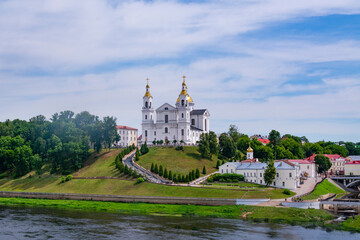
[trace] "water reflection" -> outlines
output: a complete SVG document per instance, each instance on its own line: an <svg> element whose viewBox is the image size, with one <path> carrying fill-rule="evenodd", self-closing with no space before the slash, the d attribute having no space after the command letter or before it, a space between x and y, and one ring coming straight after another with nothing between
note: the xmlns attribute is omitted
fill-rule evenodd
<svg viewBox="0 0 360 240"><path fill-rule="evenodd" d="M0 229L1 227L0 239L104 239L199 239L255 239L259 240L266 239L287 239L291 240L306 239L360 239L359 234L353 234L346 232L340 232L336 231L329 233L319 228L313 229L307 229L296 226L248 222L240 220L222 219L192 218L153 216L140 216L94 212L74 211L44 208L18 208L0 207Z"/></svg>

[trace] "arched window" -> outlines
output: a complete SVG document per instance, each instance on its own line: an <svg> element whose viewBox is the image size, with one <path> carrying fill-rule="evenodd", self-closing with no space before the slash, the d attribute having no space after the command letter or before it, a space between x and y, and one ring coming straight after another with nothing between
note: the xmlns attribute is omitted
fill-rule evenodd
<svg viewBox="0 0 360 240"><path fill-rule="evenodd" d="M147 119L147 115L145 115L145 119Z"/></svg>
<svg viewBox="0 0 360 240"><path fill-rule="evenodd" d="M181 130L181 135L184 136L184 129Z"/></svg>
<svg viewBox="0 0 360 240"><path fill-rule="evenodd" d="M205 118L205 126L204 130L207 131L207 120Z"/></svg>
<svg viewBox="0 0 360 240"><path fill-rule="evenodd" d="M165 127L165 133L168 133L168 129L169 128Z"/></svg>
<svg viewBox="0 0 360 240"><path fill-rule="evenodd" d="M154 136L156 136L156 131L154 131Z"/></svg>
<svg viewBox="0 0 360 240"><path fill-rule="evenodd" d="M181 105L184 106L184 100L181 100Z"/></svg>
<svg viewBox="0 0 360 240"><path fill-rule="evenodd" d="M192 123L190 124L195 125L195 119L192 119Z"/></svg>
<svg viewBox="0 0 360 240"><path fill-rule="evenodd" d="M147 137L147 130L145 130L145 137Z"/></svg>
<svg viewBox="0 0 360 240"><path fill-rule="evenodd" d="M165 107L164 110L168 110L168 107Z"/></svg>
<svg viewBox="0 0 360 240"><path fill-rule="evenodd" d="M168 115L165 115L165 123L168 123Z"/></svg>
<svg viewBox="0 0 360 240"><path fill-rule="evenodd" d="M184 113L181 114L182 118L184 118Z"/></svg>
<svg viewBox="0 0 360 240"><path fill-rule="evenodd" d="M146 100L145 105L145 107L148 108L148 102Z"/></svg>
<svg viewBox="0 0 360 240"><path fill-rule="evenodd" d="M149 102L149 106L151 109L151 102Z"/></svg>

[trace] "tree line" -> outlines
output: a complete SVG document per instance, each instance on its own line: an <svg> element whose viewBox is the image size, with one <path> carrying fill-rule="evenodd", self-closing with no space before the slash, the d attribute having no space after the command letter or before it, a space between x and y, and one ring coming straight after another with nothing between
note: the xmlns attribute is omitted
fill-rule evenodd
<svg viewBox="0 0 360 240"><path fill-rule="evenodd" d="M204 133L201 135L198 144L198 150L203 157L211 159L213 155L217 155L220 160L245 160L248 147L251 146L254 153L254 158L258 158L261 162L268 162L269 160L284 159L301 159L309 157L313 154L338 154L344 157L351 155L360 155L360 143L344 142L335 143L330 141L320 141L313 143L309 142L305 136L300 137L287 134L281 136L280 132L273 130L269 133L268 138L271 143L264 145L255 138L251 139L248 135L239 132L237 127L234 125L230 125L228 132L220 134L217 142L217 137L214 132Z"/></svg>
<svg viewBox="0 0 360 240"><path fill-rule="evenodd" d="M12 121L7 119L5 122L0 122L0 172L7 171L15 177L22 176L34 169L39 175L44 165L49 164L52 173L61 173L65 175L77 170L81 168L84 162L88 158L90 147L99 153L102 148L110 148L115 141L119 141L121 137L117 134L116 127L116 118L112 117L105 117L101 119L97 116L93 115L86 111L76 114L71 111L65 111L53 114L48 121L45 116L41 115L33 117L28 121L16 119Z"/></svg>
<svg viewBox="0 0 360 240"><path fill-rule="evenodd" d="M200 177L200 170L197 168L194 170L188 172L190 173L186 174L179 174L173 173L170 169L169 171L161 165L157 166L159 165L152 163L151 166L150 171L160 176L170 180L174 182L175 183L188 183ZM206 168L204 165L201 173L205 175L206 173Z"/></svg>

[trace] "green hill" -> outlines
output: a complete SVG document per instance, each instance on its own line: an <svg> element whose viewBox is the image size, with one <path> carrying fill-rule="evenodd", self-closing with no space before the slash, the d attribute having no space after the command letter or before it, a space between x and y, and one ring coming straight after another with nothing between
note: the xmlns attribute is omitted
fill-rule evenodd
<svg viewBox="0 0 360 240"><path fill-rule="evenodd" d="M166 186L166 185L149 183L145 182L138 185L132 177L122 175L115 169L114 162L115 156L122 150L113 150L109 152L104 151L99 154L93 153L85 163L84 167L72 175L75 177L114 177L119 179L76 179L63 183L60 182L60 175L52 175L46 172L39 177L32 172L18 179L6 178L0 179L0 191L7 191L49 192L64 193L109 194L122 195L163 196L186 197L203 197L226 198L284 198L289 196L283 194L281 189L264 189L257 191L248 192L240 189L229 189L198 187ZM209 170L215 171L213 165L217 164L215 160L212 161L203 159L197 159L195 154L195 148L189 147L182 152L177 154L177 161L184 162L190 162L192 167L199 166L207 166ZM163 148L162 151L168 154L176 150L169 148ZM188 157L181 161L183 155ZM150 148L150 154L155 150ZM161 151L161 147L156 149ZM175 164L168 166L177 166ZM161 155L166 157L166 154Z"/></svg>
<svg viewBox="0 0 360 240"><path fill-rule="evenodd" d="M177 151L174 147L154 147L154 148L150 148L148 153L140 157L140 159L137 163L145 168L150 169L152 163L156 164L161 165L174 173L179 174L188 174L192 170L199 169L201 173L204 165L208 174L216 171L216 165L218 158L214 155L212 160L207 159L202 157L197 150L197 147L186 147L182 150Z"/></svg>

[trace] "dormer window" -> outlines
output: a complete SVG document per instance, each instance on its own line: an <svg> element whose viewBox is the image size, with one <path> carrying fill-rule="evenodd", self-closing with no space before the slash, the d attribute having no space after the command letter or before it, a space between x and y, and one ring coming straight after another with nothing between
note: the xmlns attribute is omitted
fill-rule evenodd
<svg viewBox="0 0 360 240"><path fill-rule="evenodd" d="M165 107L164 110L168 110L168 107Z"/></svg>

